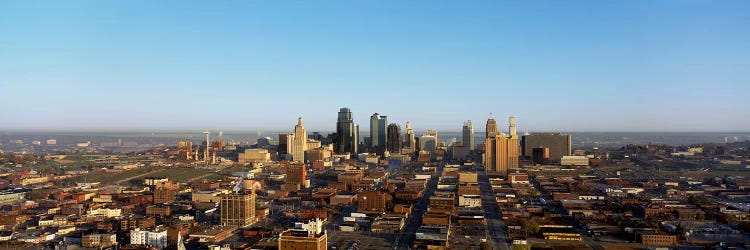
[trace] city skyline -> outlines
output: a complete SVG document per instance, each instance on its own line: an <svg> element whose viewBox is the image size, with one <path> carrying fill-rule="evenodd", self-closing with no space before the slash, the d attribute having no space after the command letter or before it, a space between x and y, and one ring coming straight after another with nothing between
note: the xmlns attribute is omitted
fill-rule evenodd
<svg viewBox="0 0 750 250"><path fill-rule="evenodd" d="M391 122L402 124L410 120L416 128L459 131L464 119L483 123L491 112L497 119L517 114L521 131L746 131L750 118L746 93L750 92L749 62L750 26L745 22L747 1L699 2L661 1L625 1L621 2L549 2L541 5L529 3L373 2L298 3L292 6L278 3L216 3L50 2L42 4L19 2L0 2L0 31L5 35L0 47L0 106L13 108L0 109L1 130L200 130L205 129L250 130L287 128L300 115L311 130L332 130L338 107L351 107L355 122L368 132L367 119L374 112L388 114Z"/></svg>

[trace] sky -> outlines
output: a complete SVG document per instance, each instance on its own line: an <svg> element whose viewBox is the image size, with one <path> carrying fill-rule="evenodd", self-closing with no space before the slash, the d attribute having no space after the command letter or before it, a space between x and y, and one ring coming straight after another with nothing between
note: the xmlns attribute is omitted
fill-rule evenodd
<svg viewBox="0 0 750 250"><path fill-rule="evenodd" d="M402 125L408 120L416 130L434 129L459 131L464 120L472 120L476 131L483 131L486 119L493 116L503 128L509 115L517 116L519 131L750 131L750 1L646 1L634 0L590 1L204 1L21 1L0 1L0 129L11 130L270 130L291 130L301 116L308 131L333 131L339 107L349 107L363 130L369 130L369 115L377 112Z"/></svg>

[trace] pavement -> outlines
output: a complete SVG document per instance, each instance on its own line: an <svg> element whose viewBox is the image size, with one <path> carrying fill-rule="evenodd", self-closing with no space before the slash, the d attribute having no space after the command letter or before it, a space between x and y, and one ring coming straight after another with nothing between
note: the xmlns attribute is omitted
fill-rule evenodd
<svg viewBox="0 0 750 250"><path fill-rule="evenodd" d="M493 242L494 249L499 250L509 250L511 249L509 244L504 225L501 219L500 210L498 206L487 175L485 171L480 170L484 168L477 168L478 180L482 197L482 207L485 212L485 218L487 222L487 232L489 237Z"/></svg>

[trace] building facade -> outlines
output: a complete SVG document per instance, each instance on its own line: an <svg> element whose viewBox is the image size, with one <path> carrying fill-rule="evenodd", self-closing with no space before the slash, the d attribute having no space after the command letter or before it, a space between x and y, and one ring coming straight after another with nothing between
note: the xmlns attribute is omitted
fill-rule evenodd
<svg viewBox="0 0 750 250"><path fill-rule="evenodd" d="M523 135L521 143L523 156L529 158L533 157L533 148L549 148L549 160L553 162L560 163L562 157L572 155L572 137L569 135L558 133L535 133L528 135Z"/></svg>
<svg viewBox="0 0 750 250"><path fill-rule="evenodd" d="M393 123L387 126L387 150L391 153L397 153L395 154L401 153L402 144L403 140L402 139L401 130L399 125L395 123Z"/></svg>
<svg viewBox="0 0 750 250"><path fill-rule="evenodd" d="M221 217L220 221L222 226L233 226L242 227L250 225L255 220L255 194L251 192L247 193L234 192L236 193L225 194L221 195L220 208Z"/></svg>
<svg viewBox="0 0 750 250"><path fill-rule="evenodd" d="M336 140L334 146L334 152L341 154L345 153L352 154L356 154L358 149L358 128L353 122L351 110L348 108L341 108L338 114L337 124L336 129Z"/></svg>
<svg viewBox="0 0 750 250"><path fill-rule="evenodd" d="M301 117L299 117L297 125L295 127L293 135L292 154L292 160L304 163L305 161L305 153L304 153L307 149L307 134L305 129L302 123Z"/></svg>
<svg viewBox="0 0 750 250"><path fill-rule="evenodd" d="M387 116L382 116L378 113L374 113L370 118L370 128L371 148L385 148L387 141Z"/></svg>
<svg viewBox="0 0 750 250"><path fill-rule="evenodd" d="M462 132L463 139L462 141L464 146L467 146L469 150L474 150L475 148L474 135L474 131L472 123L469 119L468 121L464 122Z"/></svg>
<svg viewBox="0 0 750 250"><path fill-rule="evenodd" d="M518 142L518 135L516 134L515 121L515 117L511 116L509 119L509 127L510 135L506 135L503 133L495 133L494 136L490 137L485 140L485 155L484 164L487 171L494 171L505 176L512 170L519 169L520 159L520 148Z"/></svg>

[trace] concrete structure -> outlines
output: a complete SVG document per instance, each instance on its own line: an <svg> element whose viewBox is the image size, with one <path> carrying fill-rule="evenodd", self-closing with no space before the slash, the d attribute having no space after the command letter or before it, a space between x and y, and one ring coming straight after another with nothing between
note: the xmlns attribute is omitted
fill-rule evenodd
<svg viewBox="0 0 750 250"><path fill-rule="evenodd" d="M295 127L294 132L292 136L293 137L292 152L292 160L304 163L305 161L304 153L307 149L307 134L305 129L302 123L301 117L298 118L298 123Z"/></svg>
<svg viewBox="0 0 750 250"><path fill-rule="evenodd" d="M374 113L370 118L370 128L371 148L385 148L387 141L387 135L386 137L387 132L386 128L387 124L387 116L382 116L378 113Z"/></svg>
<svg viewBox="0 0 750 250"><path fill-rule="evenodd" d="M305 223L296 223L294 229L286 230L279 235L278 250L327 250L327 235L323 228L323 222L318 219Z"/></svg>
<svg viewBox="0 0 750 250"><path fill-rule="evenodd" d="M222 226L233 226L242 227L250 225L255 220L255 194L251 192L249 193L244 193L236 192L229 194L225 194L221 195L220 208L221 217L220 222Z"/></svg>
<svg viewBox="0 0 750 250"><path fill-rule="evenodd" d="M495 119L491 118L489 118L486 123L485 135L485 139L489 139L494 137L498 132L498 128Z"/></svg>
<svg viewBox="0 0 750 250"><path fill-rule="evenodd" d="M405 132L404 143L403 147L405 148L404 153L411 153L415 152L417 146L416 143L415 133L411 127L410 122L406 121Z"/></svg>
<svg viewBox="0 0 750 250"><path fill-rule="evenodd" d="M350 154L356 154L358 149L358 127L353 123L352 114L349 108L341 108L338 114L336 129L336 138L334 146L334 151L339 154L347 153Z"/></svg>
<svg viewBox="0 0 750 250"><path fill-rule="evenodd" d="M271 160L270 152L266 149L255 148L257 149L247 149L243 152L245 153L240 153L238 156L238 163L242 164L247 163L258 162L265 163Z"/></svg>
<svg viewBox="0 0 750 250"><path fill-rule="evenodd" d="M419 142L420 140L420 149L421 151L425 151L430 153L431 157L435 158L435 152L437 148L437 137L429 134L425 134L420 137Z"/></svg>
<svg viewBox="0 0 750 250"><path fill-rule="evenodd" d="M393 154L399 154L401 153L402 143L403 142L401 134L401 130L399 125L395 123L391 123L393 124L388 125L387 130L387 148L386 146L387 151Z"/></svg>
<svg viewBox="0 0 750 250"><path fill-rule="evenodd" d="M559 163L563 156L567 156L572 155L572 136L559 133L534 133L529 135L524 135L521 142L522 148L522 153L524 157L531 158L533 157L533 148L549 148L549 160L553 162Z"/></svg>
<svg viewBox="0 0 750 250"><path fill-rule="evenodd" d="M280 134L278 136L279 138L279 142L277 150L279 155L283 155L292 153L291 146L293 143L293 139L292 134Z"/></svg>
<svg viewBox="0 0 750 250"><path fill-rule="evenodd" d="M464 146L467 146L469 150L474 150L475 148L474 135L474 131L472 123L469 119L468 121L464 122L462 132L463 139L462 141Z"/></svg>
<svg viewBox="0 0 750 250"><path fill-rule="evenodd" d="M566 166L588 166L589 164L589 160L587 156L563 156L561 160L561 165Z"/></svg>
<svg viewBox="0 0 750 250"><path fill-rule="evenodd" d="M519 168L520 159L520 148L518 144L518 135L516 134L515 123L515 117L511 116L509 119L509 130L511 134L506 136L504 133L497 133L493 136L486 139L485 142L485 151L484 164L487 171L493 171L506 176L510 170L514 170ZM488 124L490 123L488 119Z"/></svg>
<svg viewBox="0 0 750 250"><path fill-rule="evenodd" d="M542 147L537 147L532 149L532 154L531 158L532 160L532 164L547 164L550 158L549 149L550 148Z"/></svg>

